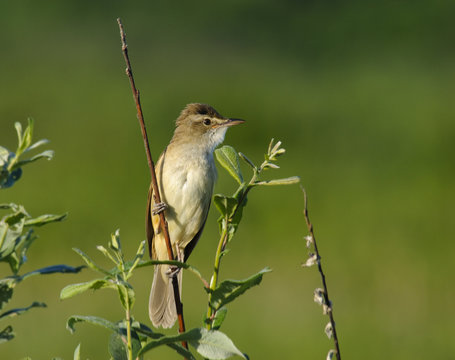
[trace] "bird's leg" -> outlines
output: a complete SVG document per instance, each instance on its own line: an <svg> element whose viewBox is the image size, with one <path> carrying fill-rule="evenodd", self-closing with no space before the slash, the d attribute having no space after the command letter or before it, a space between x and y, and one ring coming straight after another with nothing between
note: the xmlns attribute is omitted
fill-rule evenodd
<svg viewBox="0 0 455 360"><path fill-rule="evenodd" d="M153 205L152 211L152 215L157 215L162 212L166 210L168 207L167 203L161 202Z"/></svg>
<svg viewBox="0 0 455 360"><path fill-rule="evenodd" d="M167 271L166 270L166 275L170 278L172 278L176 276L181 271L181 267L180 267L176 265L169 265L169 267ZM184 262L184 250L179 248L177 250L177 260L181 262Z"/></svg>

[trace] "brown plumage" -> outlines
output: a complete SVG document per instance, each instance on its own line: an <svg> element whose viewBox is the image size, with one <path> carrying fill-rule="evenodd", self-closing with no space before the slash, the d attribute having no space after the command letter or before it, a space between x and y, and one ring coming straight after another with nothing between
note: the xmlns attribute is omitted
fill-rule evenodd
<svg viewBox="0 0 455 360"><path fill-rule="evenodd" d="M228 127L243 122L243 120L225 118L212 107L204 104L188 104L181 113L176 122L176 128L172 140L160 157L156 166L156 174L162 202L166 204L165 215L167 220L174 258L185 262L193 250L203 230L209 209L214 185L217 175L213 155L214 150L223 140ZM167 328L172 327L177 317L172 286L169 277L169 265L157 265L155 269L149 304L149 315L154 326ZM153 190L150 186L147 206L146 219L146 232L152 259L163 260L169 260L164 237L160 228L158 214L153 214L153 210L156 206L153 197ZM177 274L181 292L182 276L182 270Z"/></svg>

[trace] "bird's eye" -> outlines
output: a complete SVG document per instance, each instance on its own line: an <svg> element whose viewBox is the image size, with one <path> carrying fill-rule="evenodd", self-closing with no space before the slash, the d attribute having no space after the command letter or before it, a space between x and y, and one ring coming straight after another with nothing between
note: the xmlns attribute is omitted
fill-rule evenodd
<svg viewBox="0 0 455 360"><path fill-rule="evenodd" d="M211 124L211 120L212 119L206 118L203 120L203 124L207 126Z"/></svg>

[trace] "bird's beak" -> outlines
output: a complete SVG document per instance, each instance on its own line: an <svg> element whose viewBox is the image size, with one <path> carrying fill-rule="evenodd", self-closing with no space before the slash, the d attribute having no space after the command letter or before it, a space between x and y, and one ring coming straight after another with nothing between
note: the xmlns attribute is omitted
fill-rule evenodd
<svg viewBox="0 0 455 360"><path fill-rule="evenodd" d="M228 118L230 119L226 119L222 124L219 125L223 126L228 127L244 123L245 121L246 120L238 119Z"/></svg>

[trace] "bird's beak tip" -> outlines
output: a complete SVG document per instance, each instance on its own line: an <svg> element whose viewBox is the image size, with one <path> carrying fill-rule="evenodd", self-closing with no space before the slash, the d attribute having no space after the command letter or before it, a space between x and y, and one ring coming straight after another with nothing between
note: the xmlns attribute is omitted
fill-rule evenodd
<svg viewBox="0 0 455 360"><path fill-rule="evenodd" d="M227 120L226 126L232 126L244 123L246 121L242 119L231 118Z"/></svg>

